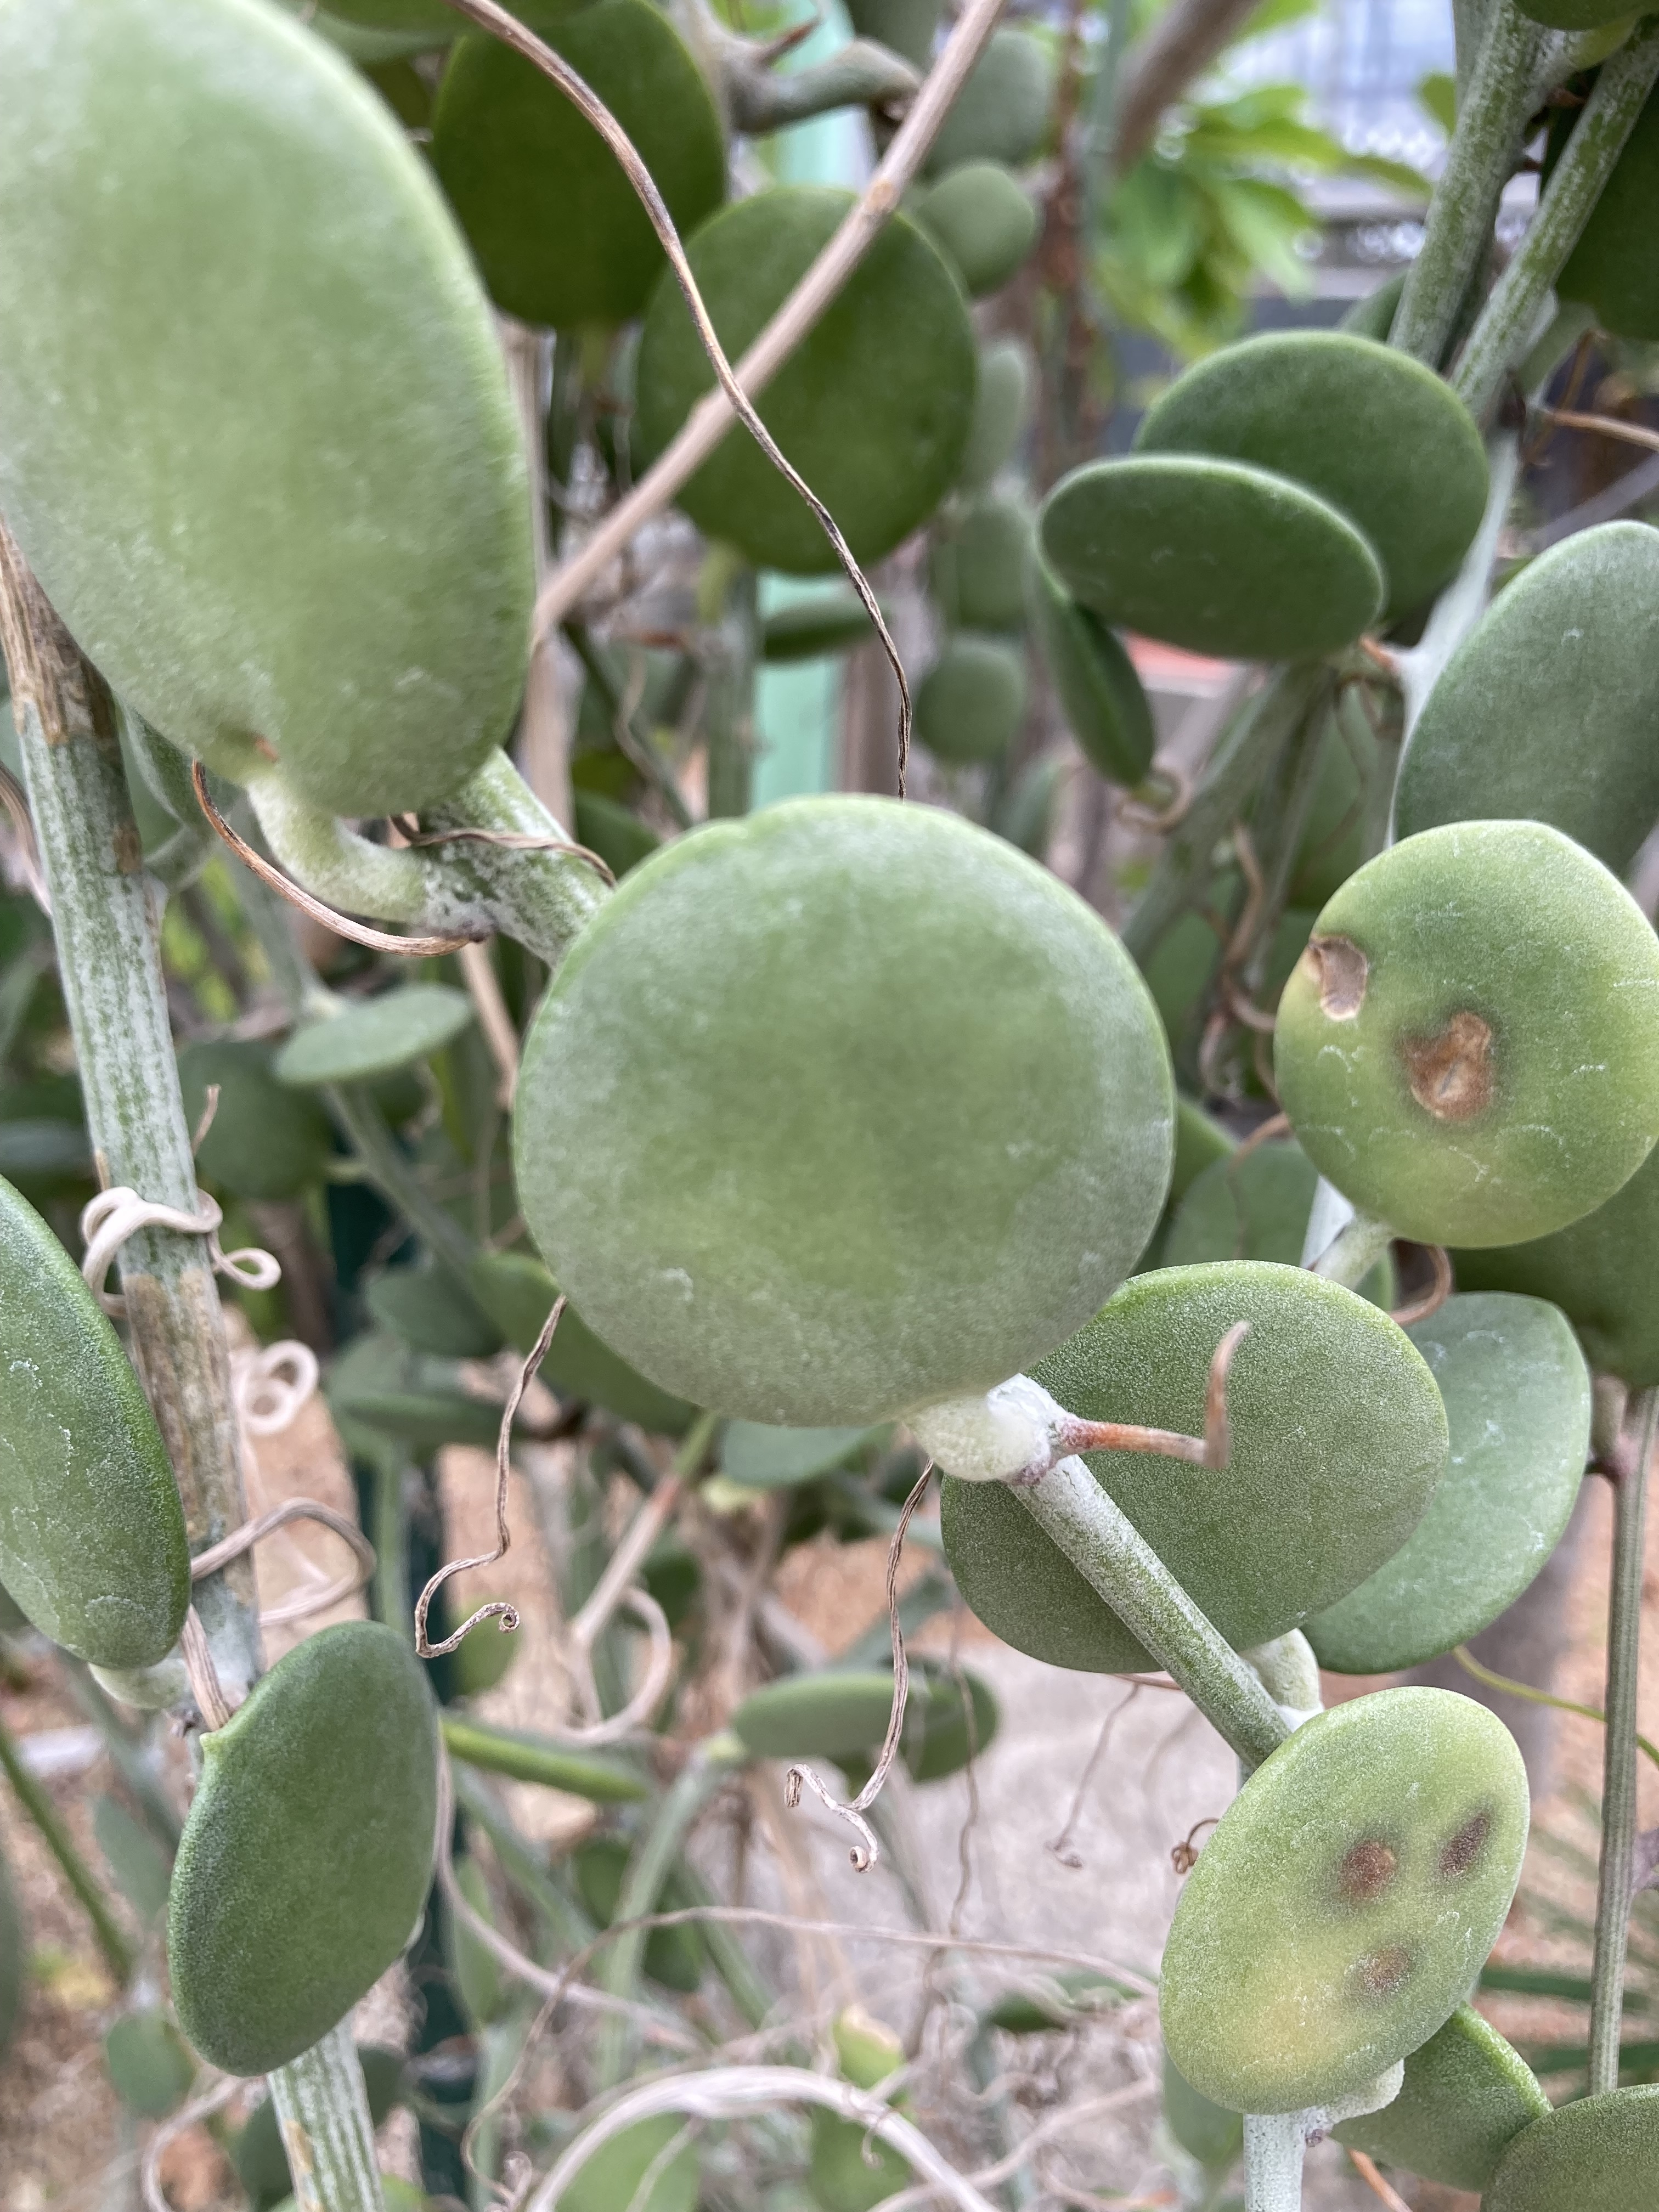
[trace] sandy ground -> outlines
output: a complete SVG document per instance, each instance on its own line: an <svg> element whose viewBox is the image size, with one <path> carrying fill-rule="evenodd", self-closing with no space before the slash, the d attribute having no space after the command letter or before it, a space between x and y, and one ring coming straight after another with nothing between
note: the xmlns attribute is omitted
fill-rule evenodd
<svg viewBox="0 0 1659 2212"><path fill-rule="evenodd" d="M894 1838L911 1897L891 1860L861 1876L848 1864L846 1832L814 1804L787 1814L778 1771L761 1771L743 1796L715 1808L699 1849L714 1874L743 1834L747 1900L847 1925L847 1936L799 1940L762 1930L756 1951L781 1977L798 1976L806 2012L821 2019L854 1996L904 2032L913 2025L927 1955L895 1946L890 1935L924 1923L960 1936L969 1947L938 1971L969 2002L1030 1970L972 1950L975 1941L1054 1947L1150 1977L1180 1887L1170 1850L1228 1802L1234 1785L1231 1755L1179 1695L1047 1669L999 1645L971 1620L934 1623L921 1642L942 1652L957 1635L963 1656L993 1685L1003 1715L997 1739L967 1778L891 1791ZM125 2212L133 2203L137 2138L118 2117L97 2050L115 1994L79 1910L37 1837L0 1790L0 1830L27 1904L38 1970L23 2022L0 2071L0 2212ZM1051 2185L1084 2191L1073 2202L1170 2202L1156 2139L1158 2042L1153 2008L1143 2002L1079 2034L1011 2045L1012 2094L1043 2115L1065 2104L1110 2102L1079 2135L1058 2136L1044 2170ZM1559 1789L1538 1810L1528 1874L1498 1956L1583 1968L1583 1946L1559 1928L1562 1906L1583 1915L1594 1895L1548 1839L1595 1844L1575 1794L1600 1790L1601 1730L1589 1722L1562 1717ZM532 1726L560 1692L545 1566L527 1484L515 1476L511 1503L516 1548L503 1566L471 1578L477 1596L514 1595L524 1605L523 1650L484 1710L501 1721ZM818 1543L790 1553L777 1583L792 1612L829 1651L842 1650L880 1613L884 1546ZM283 1437L261 1442L255 1492L265 1503L302 1492L349 1509L351 1492L325 1413L315 1401ZM1571 1603L1572 1641L1561 1693L1599 1705L1610 1513L1605 1492L1595 1496ZM210 2212L238 2201L222 2153L200 2129L174 2142L161 2171L176 2212ZM442 1486L455 1551L487 1547L493 1476L485 1455L457 1450L447 1455ZM264 1603L337 1571L337 1548L326 1535L304 1531L267 1546L259 1565ZM0 1715L21 1735L77 1729L82 1720L41 1662L27 1686L0 1689ZM1374 2212L1378 2202L1329 2144L1310 2160L1310 2212ZM580 1804L525 1788L511 1793L524 1826L550 1840L571 1834L590 1817ZM88 1808L106 1771L97 1762L51 1781L52 1796L94 1865ZM1572 2016L1529 2000L1494 1999L1486 2008L1509 2033L1562 2033ZM921 2118L960 2053L927 2054L915 2092ZM1644 1712L1650 1733L1659 1719L1659 1633L1644 1646ZM1422 2186L1402 2192L1415 2212L1456 2212L1476 2200ZM396 2033L396 1986L377 1992L366 2027ZM396 2168L409 2169L408 2122L395 2123L386 2148ZM1650 1544L1647 1595L1659 1610L1659 1524ZM1659 1822L1659 1776L1643 1774L1644 1822Z"/></svg>

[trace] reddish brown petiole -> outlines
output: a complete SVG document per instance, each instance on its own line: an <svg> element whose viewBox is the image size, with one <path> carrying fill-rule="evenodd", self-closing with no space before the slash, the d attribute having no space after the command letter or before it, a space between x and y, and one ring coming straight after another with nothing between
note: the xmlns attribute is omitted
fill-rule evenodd
<svg viewBox="0 0 1659 2212"><path fill-rule="evenodd" d="M1199 1437L1139 1425L1069 1419L1058 1431L1054 1442L1061 1453L1109 1449L1146 1451L1222 1472L1231 1459L1231 1438L1226 1384L1233 1357L1251 1324L1240 1321L1226 1331L1212 1358L1206 1387L1204 1436Z"/></svg>

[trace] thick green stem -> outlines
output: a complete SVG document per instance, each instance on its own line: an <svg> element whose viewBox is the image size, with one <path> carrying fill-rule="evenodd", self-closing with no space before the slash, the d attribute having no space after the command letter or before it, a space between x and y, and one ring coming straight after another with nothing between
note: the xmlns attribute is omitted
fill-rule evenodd
<svg viewBox="0 0 1659 2212"><path fill-rule="evenodd" d="M1225 1642L1080 1458L1067 1457L1033 1486L1012 1487L1013 1494L1100 1595L1217 1729L1248 1769L1259 1765L1291 1732L1255 1672Z"/></svg>
<svg viewBox="0 0 1659 2212"><path fill-rule="evenodd" d="M1592 2096L1618 2087L1624 1984L1637 1827L1638 1701L1647 1485L1659 1426L1658 1388L1645 1394L1638 1420L1637 1453L1613 1477L1615 1506L1607 1650L1601 1840L1589 2039L1589 2089Z"/></svg>
<svg viewBox="0 0 1659 2212"><path fill-rule="evenodd" d="M460 900L479 902L501 933L511 935L556 969L578 933L608 895L606 882L590 861L571 848L567 832L530 790L505 753L495 752L452 799L423 811L423 826L437 831L470 828L553 842L541 848L465 840L431 848Z"/></svg>
<svg viewBox="0 0 1659 2212"><path fill-rule="evenodd" d="M1443 172L1429 210L1422 246L1409 271L1391 332L1390 343L1437 369L1450 341L1465 293L1491 243L1498 204L1534 102L1535 79L1548 33L1519 11L1513 0L1495 0L1487 20Z"/></svg>
<svg viewBox="0 0 1659 2212"><path fill-rule="evenodd" d="M348 2020L339 2023L313 2048L268 2077L293 2182L297 2212L385 2212L366 2087Z"/></svg>
<svg viewBox="0 0 1659 2212"><path fill-rule="evenodd" d="M1317 1276L1355 1290L1388 1252L1394 1234L1389 1224L1356 1211L1327 1246L1304 1262Z"/></svg>
<svg viewBox="0 0 1659 2212"><path fill-rule="evenodd" d="M1478 417L1492 408L1534 337L1553 285L1584 228L1659 75L1659 21L1650 21L1602 66L1595 86L1552 174L1528 231L1481 312L1458 365L1453 387Z"/></svg>
<svg viewBox="0 0 1659 2212"><path fill-rule="evenodd" d="M641 1835L624 1874L613 1918L618 1924L656 1911L661 1887L679 1856L692 1825L727 1778L747 1762L750 1755L736 1736L726 1733L702 1741L659 1803L653 1820ZM632 1999L636 1992L648 1933L644 1929L630 1929L607 1948L599 1972L601 1986L613 1996ZM601 2088L613 2087L626 2073L630 2033L626 2021L619 2015L607 2015L600 2029L596 2061L596 2083Z"/></svg>
<svg viewBox="0 0 1659 2212"><path fill-rule="evenodd" d="M0 1723L0 1764L22 1808L43 1838L88 1917L100 1948L118 1984L124 1986L131 1978L136 1964L134 1948L113 1917L102 1891L78 1850L48 1794L24 1762L9 1732Z"/></svg>
<svg viewBox="0 0 1659 2212"><path fill-rule="evenodd" d="M1182 820L1169 835L1158 865L1123 930L1123 944L1142 966L1169 929L1200 895L1212 875L1215 848L1242 815L1251 795L1298 726L1327 676L1322 664L1307 662L1280 669L1241 712L1219 741Z"/></svg>
<svg viewBox="0 0 1659 2212"><path fill-rule="evenodd" d="M274 859L313 897L340 911L410 927L424 933L488 934L492 922L485 905L426 851L375 844L295 793L277 770L249 781L247 794Z"/></svg>
<svg viewBox="0 0 1659 2212"><path fill-rule="evenodd" d="M172 1039L159 948L159 918L121 769L113 703L105 684L74 647L9 537L0 528L0 623L33 817L52 901L60 974L73 1036L88 1130L105 1179L168 1206L195 1212L198 1189ZM179 1489L192 1552L214 1545L246 1519L240 1442L220 1302L203 1237L153 1227L137 1231L122 1248L119 1264L134 1360L161 1428ZM259 1672L258 1629L251 1561L246 1558L196 1585L195 1601L219 1674L233 1703Z"/></svg>

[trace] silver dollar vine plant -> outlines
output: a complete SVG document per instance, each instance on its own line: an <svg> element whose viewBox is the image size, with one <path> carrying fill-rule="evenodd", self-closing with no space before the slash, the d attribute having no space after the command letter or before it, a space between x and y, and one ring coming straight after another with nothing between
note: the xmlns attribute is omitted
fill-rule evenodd
<svg viewBox="0 0 1659 2212"><path fill-rule="evenodd" d="M1128 9L999 25L997 1L859 0L853 40L806 65L701 1L0 0L0 635L11 696L0 985L0 1649L12 1687L50 1678L96 1726L114 1781L93 1809L102 1872L3 1727L0 1766L88 1921L111 1987L103 2057L149 2212L180 2130L210 2122L258 2212L401 2212L381 2123L410 2108L423 2197L570 2212L866 2212L889 2200L997 2209L1097 2201L1051 2161L1097 2106L1030 2121L1007 2094L1016 2039L1155 2000L1163 2045L1161 2151L1182 2205L1295 2212L1309 2144L1331 2134L1382 2198L1420 2177L1508 2212L1652 2207L1659 2100L1620 2039L1631 1929L1659 1856L1637 1812L1644 1496L1659 1425L1659 939L1635 890L1659 817L1659 534L1604 520L1505 574L1498 552L1543 431L1627 428L1574 404L1589 358L1659 337L1659 23L1591 0L1459 5L1457 118L1412 267L1334 330L1238 337L1175 374L1110 459L1092 413L1135 222L1216 110L1181 106L1237 23L1180 0L1136 46ZM1169 1678L1237 1754L1237 1796L1176 1855L1184 1881L1156 1982L1084 1952L1042 1984L933 1914L907 1807L992 1752L1000 1712L987 1681L906 1639L953 1607L1028 1659L1071 1673ZM1531 1808L1522 1749L1488 1703L1406 1678L1325 1706L1320 1674L1405 1678L1533 1601L1589 1470L1613 1495L1600 1853L1583 2069L1560 2103L1472 2003L1520 1883ZM857 1886L884 1868L929 1960L911 2035L790 1969L762 1924L867 1940ZM842 659L864 720L842 789L755 808L767 683ZM800 1876L799 1808L824 1808L849 1847L827 1924L756 1908L708 1838L736 1821ZM802 1547L885 1538L887 1618L831 1656L782 1595ZM1195 773L1160 759L1136 639L1238 665ZM250 1447L287 1429L319 1376L358 1508L253 1486ZM863 191L778 181L757 151L832 109L863 114L872 170ZM495 1452L490 1548L461 1558L443 1525L459 1444ZM0 1858L0 2051L28 2001L28 1900ZM1496 210L1522 164L1540 171L1536 214L1500 269ZM1194 261L1149 319L1186 330L1224 278ZM256 1577L306 1523L344 1569ZM528 1516L546 1572L502 1564Z"/></svg>

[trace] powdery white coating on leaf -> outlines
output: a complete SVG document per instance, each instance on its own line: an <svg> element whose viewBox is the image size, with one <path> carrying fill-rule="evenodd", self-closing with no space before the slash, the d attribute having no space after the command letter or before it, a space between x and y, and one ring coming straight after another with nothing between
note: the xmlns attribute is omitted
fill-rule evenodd
<svg viewBox="0 0 1659 2212"><path fill-rule="evenodd" d="M1096 916L1052 878L1002 842L951 816L871 799L800 800L700 832L641 866L589 927L556 979L527 1042L515 1115L516 1180L527 1221L552 1270L595 1330L659 1386L731 1416L787 1425L860 1425L1000 1382L1068 1335L1121 1279L1151 1234L1169 1181L1174 1091L1156 1012L1132 963Z"/></svg>
<svg viewBox="0 0 1659 2212"><path fill-rule="evenodd" d="M231 775L247 772L255 736L276 748L293 783L340 813L396 811L448 793L504 734L522 685L532 580L527 483L498 343L466 252L422 163L372 88L309 32L252 0L13 0L0 14L0 70L18 125L0 147L0 317L30 337L0 358L0 506L55 605L117 690L172 741Z"/></svg>
<svg viewBox="0 0 1659 2212"><path fill-rule="evenodd" d="M1280 1097L1303 1146L1323 1174L1357 1205L1414 1239L1471 1246L1517 1243L1563 1227L1607 1200L1639 1168L1659 1134L1659 939L1629 894L1597 860L1552 827L1516 820L1449 823L1407 839L1361 868L1321 912L1316 933L1351 939L1368 961L1364 1000L1354 1016L1336 1020L1321 1006L1317 963L1299 963L1282 995L1274 1049ZM1478 1067L1459 1039L1478 1045Z"/></svg>
<svg viewBox="0 0 1659 2212"><path fill-rule="evenodd" d="M1316 1716L1286 1741L1249 1779L1203 1849L1179 1901L1161 1970L1161 2013L1165 2041L1182 2073L1205 2094L1234 2109L1273 2113L1331 2103L1418 2048L1449 2018L1474 1984L1503 1923L1518 1879L1529 1820L1525 1767L1510 1733L1487 1710L1449 1692L1417 1687L1384 1691Z"/></svg>
<svg viewBox="0 0 1659 2212"><path fill-rule="evenodd" d="M160 1431L114 1330L50 1227L9 1184L0 1180L0 1580L33 1623L57 1643L95 1664L118 1668L148 1665L164 1657L178 1637L189 1599L189 1559L182 1510Z"/></svg>

